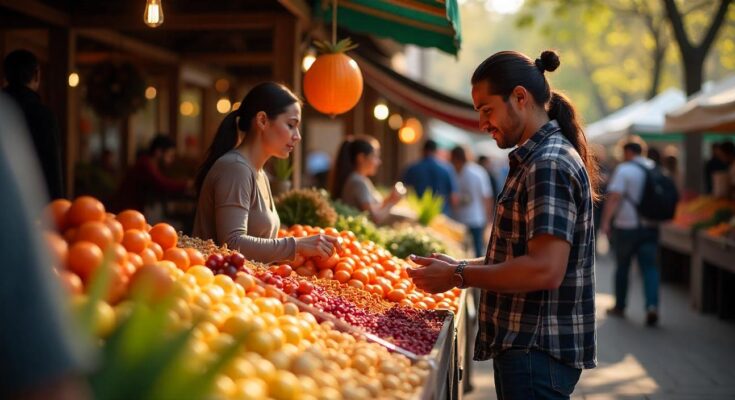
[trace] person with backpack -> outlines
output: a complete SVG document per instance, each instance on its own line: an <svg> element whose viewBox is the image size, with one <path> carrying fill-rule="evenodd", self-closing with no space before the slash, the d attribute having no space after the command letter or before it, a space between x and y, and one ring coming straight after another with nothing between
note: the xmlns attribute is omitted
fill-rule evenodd
<svg viewBox="0 0 735 400"><path fill-rule="evenodd" d="M624 162L617 166L608 184L601 225L601 229L612 241L616 260L615 287L616 304L607 313L612 316L623 317L625 312L629 272L633 257L637 258L644 282L646 321L647 326L656 326L659 318L659 273L656 260L659 236L658 223L673 218L678 195L673 181L662 173L652 160L642 157L642 144L631 142L624 145Z"/></svg>

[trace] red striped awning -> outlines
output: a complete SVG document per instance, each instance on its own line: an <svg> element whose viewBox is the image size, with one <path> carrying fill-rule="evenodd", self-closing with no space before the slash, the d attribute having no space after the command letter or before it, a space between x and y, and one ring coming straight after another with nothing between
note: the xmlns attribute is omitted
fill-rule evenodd
<svg viewBox="0 0 735 400"><path fill-rule="evenodd" d="M357 61L363 73L366 84L372 87L390 101L418 114L438 119L462 129L479 132L478 117L473 105L430 88L407 77L378 62L372 60L367 56L356 54L354 52L349 55Z"/></svg>

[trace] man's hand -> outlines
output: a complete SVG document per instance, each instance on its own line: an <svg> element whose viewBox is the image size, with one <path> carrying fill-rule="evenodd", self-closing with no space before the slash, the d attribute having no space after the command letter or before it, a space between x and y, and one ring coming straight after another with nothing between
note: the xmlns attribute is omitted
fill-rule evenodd
<svg viewBox="0 0 735 400"><path fill-rule="evenodd" d="M421 267L407 269L407 273L417 287L429 293L442 293L454 288L453 277L455 266L447 262L437 258L429 258L412 255L409 259ZM445 256L446 257L451 259L451 257Z"/></svg>

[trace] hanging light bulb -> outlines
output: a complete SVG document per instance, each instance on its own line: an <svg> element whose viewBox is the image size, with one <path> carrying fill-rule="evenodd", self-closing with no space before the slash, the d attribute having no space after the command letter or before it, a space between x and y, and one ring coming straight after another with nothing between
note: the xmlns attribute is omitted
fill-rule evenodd
<svg viewBox="0 0 735 400"><path fill-rule="evenodd" d="M390 128L396 130L400 129L403 125L403 119L401 115L396 113L391 115L388 120L388 124Z"/></svg>
<svg viewBox="0 0 735 400"><path fill-rule="evenodd" d="M146 99L151 100L155 99L157 95L157 89L153 86L148 86L145 91L145 95Z"/></svg>
<svg viewBox="0 0 735 400"><path fill-rule="evenodd" d="M229 99L225 97L222 97L217 101L216 106L218 112L222 114L228 113L231 109L231 103Z"/></svg>
<svg viewBox="0 0 735 400"><path fill-rule="evenodd" d="M80 77L79 76L76 72L72 72L68 77L68 83L70 87L77 87L80 81Z"/></svg>
<svg viewBox="0 0 735 400"><path fill-rule="evenodd" d="M164 21L164 17L161 0L146 0L146 6L143 18L145 24L153 28L160 26Z"/></svg>
<svg viewBox="0 0 735 400"><path fill-rule="evenodd" d="M377 120L381 120L382 121L388 118L389 114L389 108L382 102L375 105L374 110L374 116Z"/></svg>
<svg viewBox="0 0 735 400"><path fill-rule="evenodd" d="M316 59L315 51L313 49L309 49L306 54L303 58L302 63L302 68L304 72L308 71L309 69L315 61Z"/></svg>

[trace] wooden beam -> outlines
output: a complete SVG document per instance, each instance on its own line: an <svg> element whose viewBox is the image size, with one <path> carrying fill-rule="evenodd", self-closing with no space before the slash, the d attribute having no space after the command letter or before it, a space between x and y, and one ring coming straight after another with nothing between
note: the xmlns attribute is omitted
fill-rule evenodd
<svg viewBox="0 0 735 400"><path fill-rule="evenodd" d="M300 25L301 29L306 29L310 26L311 22L311 10L308 4L303 0L278 0L281 5L298 18Z"/></svg>
<svg viewBox="0 0 735 400"><path fill-rule="evenodd" d="M78 35L109 45L114 48L124 50L145 58L165 64L169 64L174 65L180 63L181 59L177 54L171 51L157 46L151 45L110 30L104 29L76 29Z"/></svg>
<svg viewBox="0 0 735 400"><path fill-rule="evenodd" d="M103 28L119 30L145 30L149 29L162 30L248 30L269 29L273 27L273 21L281 14L269 12L244 12L193 14L173 14L169 13L165 13L165 19L163 24L156 28L151 28L144 24L142 14L118 15L93 15L77 14L72 16L71 21L72 25L77 28Z"/></svg>
<svg viewBox="0 0 735 400"><path fill-rule="evenodd" d="M237 53L233 52L198 52L194 53L185 53L182 58L187 61L192 61L211 64L242 65L270 65L274 63L275 57L273 53L267 52Z"/></svg>
<svg viewBox="0 0 735 400"><path fill-rule="evenodd" d="M65 27L69 27L71 19L68 14L53 7L47 5L37 0L25 0L21 1L15 0L0 0L0 6L48 23L54 25Z"/></svg>

